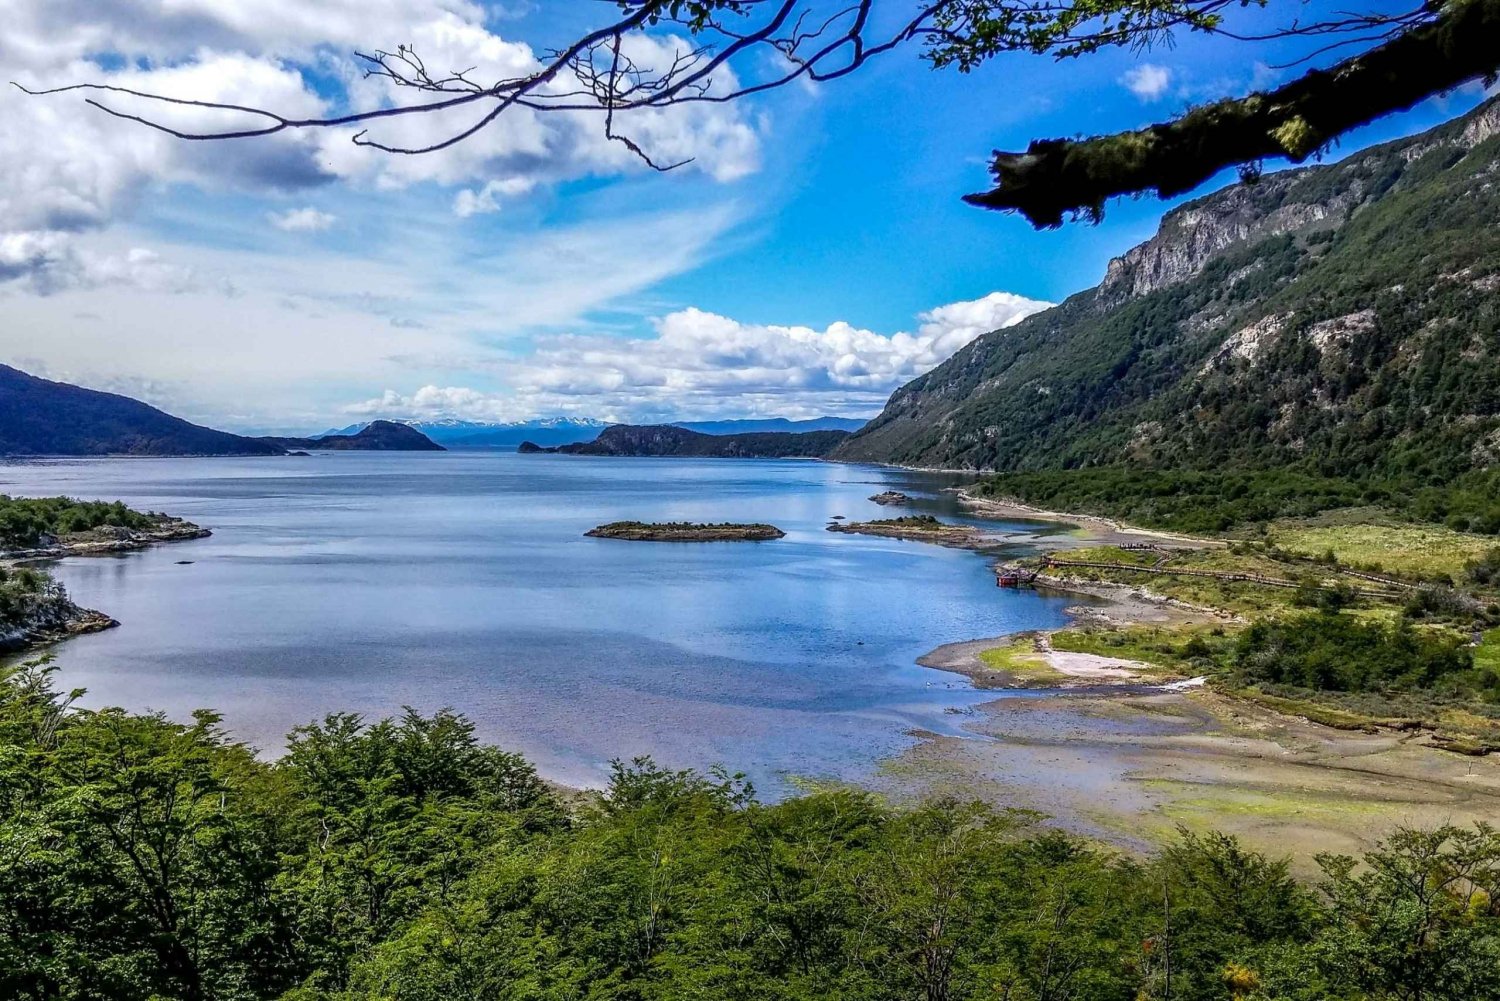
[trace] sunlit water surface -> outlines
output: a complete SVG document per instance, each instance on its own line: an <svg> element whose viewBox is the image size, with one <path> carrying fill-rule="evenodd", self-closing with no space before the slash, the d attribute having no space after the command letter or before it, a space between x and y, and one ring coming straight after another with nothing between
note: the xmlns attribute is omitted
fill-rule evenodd
<svg viewBox="0 0 1500 1001"><path fill-rule="evenodd" d="M387 716L407 704L426 711L453 706L474 720L482 737L528 754L551 779L597 785L611 758L648 754L673 767L724 765L748 772L765 794L783 792L793 776L857 779L912 741L910 730L958 732L959 711L983 700L961 677L916 667L913 659L938 644L1062 624L1064 599L997 589L984 555L921 544L828 533L830 515L862 519L895 514L866 498L891 487L919 495L922 509L957 517L947 480L896 470L803 461L628 459L454 452L265 458L60 460L0 466L0 492L113 499L186 517L214 530L213 538L114 557L67 559L53 568L79 603L117 617L121 627L55 647L62 685L87 687L85 704L159 710L180 719L199 706L217 709L231 733L275 754L289 728L339 709ZM769 543L655 544L586 539L587 528L619 519L772 522L787 538Z"/></svg>

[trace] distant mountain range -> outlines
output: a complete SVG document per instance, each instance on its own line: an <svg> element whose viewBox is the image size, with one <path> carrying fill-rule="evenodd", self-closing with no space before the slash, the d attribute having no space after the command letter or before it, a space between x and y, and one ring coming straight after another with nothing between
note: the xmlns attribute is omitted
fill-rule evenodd
<svg viewBox="0 0 1500 1001"><path fill-rule="evenodd" d="M595 440L546 448L528 440L519 449L522 453L553 452L581 455L610 456L653 456L743 458L819 458L827 455L849 436L849 432L841 430L825 430L795 433L783 432L758 432L712 435L673 425L614 425L601 432Z"/></svg>
<svg viewBox="0 0 1500 1001"><path fill-rule="evenodd" d="M670 422L675 426L710 435L723 435L766 432L780 432L801 433L817 431L838 431L853 432L863 428L869 419L823 416L804 420L791 420L784 418L760 419L741 419L714 421L684 422Z"/></svg>
<svg viewBox="0 0 1500 1001"><path fill-rule="evenodd" d="M438 447L416 431L390 422L381 422L357 434L336 439L252 438L198 426L128 397L42 379L0 364L0 454L15 456L193 456L284 455L290 449L381 449L428 450Z"/></svg>
<svg viewBox="0 0 1500 1001"><path fill-rule="evenodd" d="M477 422L450 418L435 420L411 420L400 422L421 432L433 441L451 449L513 449L527 440L542 448L594 441L604 429L619 425L588 418L554 417L515 422ZM764 432L856 431L865 425L865 419L824 416L811 419L794 421L784 418L678 422L667 425L716 436ZM321 436L355 434L365 427L367 423L356 423L343 428L327 431Z"/></svg>
<svg viewBox="0 0 1500 1001"><path fill-rule="evenodd" d="M420 432L436 443L450 449L514 449L524 441L531 440L541 445L552 446L593 440L604 429L612 425L605 422L582 418L558 417L517 422L477 422L450 418L427 421L412 420L397 422ZM356 434L370 423L362 422L344 428L331 430L318 437Z"/></svg>
<svg viewBox="0 0 1500 1001"><path fill-rule="evenodd" d="M378 420L367 424L353 434L329 434L314 438L266 437L259 440L271 443L288 450L369 450L392 451L445 451L444 446L436 443L415 428L397 422Z"/></svg>

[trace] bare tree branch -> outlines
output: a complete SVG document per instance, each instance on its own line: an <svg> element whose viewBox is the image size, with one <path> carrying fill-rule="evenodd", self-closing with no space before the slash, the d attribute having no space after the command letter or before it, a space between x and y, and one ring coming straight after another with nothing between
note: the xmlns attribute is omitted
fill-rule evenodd
<svg viewBox="0 0 1500 1001"><path fill-rule="evenodd" d="M1090 139L1036 141L1023 153L996 153L991 167L998 186L965 200L982 207L1020 211L1037 226L1057 226L1067 214L1098 219L1108 198L1151 190L1170 196L1198 185L1223 167L1239 165L1252 172L1265 156L1304 159L1355 126L1492 71L1500 64L1499 0L1425 0L1403 12L1339 11L1255 33L1244 23L1226 26L1226 11L1265 7L1271 0L877 0L805 0L616 0L618 19L544 55L535 69L524 75L485 82L476 67L432 70L410 46L355 53L366 77L421 96L411 102L323 117L294 118L252 106L175 97L106 84L80 83L25 93L41 96L83 92L88 106L184 140L207 141L260 138L292 130L357 127L353 143L390 154L419 155L448 149L485 130L511 110L599 114L603 133L654 170L674 170L692 159L662 163L630 133L631 113L697 103L728 103L801 81L826 84L902 46L920 42L930 63L967 72L992 57L1013 51L1072 58L1112 46L1145 46L1169 39L1179 30L1210 32L1251 43L1286 37L1329 39L1300 63L1346 45L1375 47L1328 70L1314 70L1279 90L1209 105L1147 129ZM457 113L472 105L476 112L434 141L408 145L371 135L373 127L409 116ZM241 127L197 130L156 117L129 103L241 115L250 119ZM676 30L662 65L646 65L631 37L655 29ZM757 75L742 83L731 66L753 66ZM878 20L901 2L902 20Z"/></svg>

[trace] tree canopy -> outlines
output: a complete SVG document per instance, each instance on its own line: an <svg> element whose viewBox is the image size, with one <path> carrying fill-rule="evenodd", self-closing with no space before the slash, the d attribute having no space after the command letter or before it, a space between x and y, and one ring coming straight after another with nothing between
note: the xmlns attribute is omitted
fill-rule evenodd
<svg viewBox="0 0 1500 1001"><path fill-rule="evenodd" d="M1184 832L1149 858L1132 858L1040 826L1031 815L948 800L900 811L863 792L833 789L766 805L737 777L618 762L602 792L567 803L521 757L478 742L471 722L448 711L375 722L340 713L292 732L283 758L269 763L227 736L209 711L183 722L111 709L88 711L57 689L45 664L0 669L0 996L31 1001L505 1001L664 1001L683 998L1124 1001L1500 1000L1500 834L1487 825L1397 831L1363 857L1322 856L1316 883L1222 835Z"/></svg>

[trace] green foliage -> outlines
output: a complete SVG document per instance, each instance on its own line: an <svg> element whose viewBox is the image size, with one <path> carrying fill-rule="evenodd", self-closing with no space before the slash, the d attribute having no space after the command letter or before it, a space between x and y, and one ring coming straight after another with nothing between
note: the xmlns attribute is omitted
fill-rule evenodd
<svg viewBox="0 0 1500 1001"><path fill-rule="evenodd" d="M1051 510L1099 514L1143 526L1187 533L1211 534L1248 524L1263 524L1280 518L1309 516L1329 509L1389 501L1389 494L1345 480L1319 477L1287 470L1251 471L1186 471L1115 467L1016 473L987 478L974 488L979 496L1010 499Z"/></svg>
<svg viewBox="0 0 1500 1001"><path fill-rule="evenodd" d="M0 495L0 547L14 549L37 547L45 535L57 536L86 531L103 526L142 529L150 527L154 522L151 516L134 511L120 502L81 501L65 497L30 499Z"/></svg>
<svg viewBox="0 0 1500 1001"><path fill-rule="evenodd" d="M1256 622L1239 634L1233 664L1248 680L1320 691L1359 692L1441 690L1476 698L1500 699L1500 676L1475 671L1472 653L1462 637L1450 631L1418 628L1405 619L1392 624L1363 620L1332 610L1320 614Z"/></svg>
<svg viewBox="0 0 1500 1001"><path fill-rule="evenodd" d="M1318 942L1318 958L1335 984L1358 996L1408 998L1464 997L1478 999L1500 996L1500 948L1487 931L1500 916L1500 832L1484 824L1472 830L1448 827L1432 831L1400 831L1360 861L1343 855L1320 858L1327 877L1325 890L1335 922Z"/></svg>
<svg viewBox="0 0 1500 1001"><path fill-rule="evenodd" d="M946 800L899 811L864 793L840 789L763 805L739 776L664 769L645 759L615 764L606 790L569 814L522 758L476 742L471 723L447 711L370 723L343 713L293 732L284 758L270 763L225 736L212 712L184 724L119 710L81 711L53 688L50 667L41 662L0 675L0 997L24 1000L395 1001L733 998L880 1001L891 998L1110 1001L1151 998L1217 1001L1251 984L1271 998L1400 998L1495 999L1497 981L1480 975L1500 947L1495 880L1500 851L1492 831L1402 832L1360 866L1329 859L1324 895L1291 878L1285 864L1245 850L1229 837L1185 833L1148 860L1128 860L1059 832L1033 829L1031 816Z"/></svg>
<svg viewBox="0 0 1500 1001"><path fill-rule="evenodd" d="M1500 547L1496 547L1477 559L1468 561L1465 568L1467 578L1474 583L1483 586L1500 585Z"/></svg>

